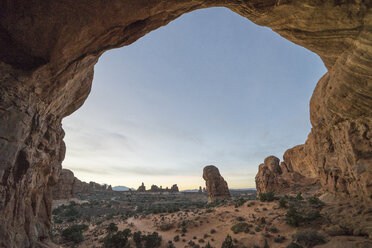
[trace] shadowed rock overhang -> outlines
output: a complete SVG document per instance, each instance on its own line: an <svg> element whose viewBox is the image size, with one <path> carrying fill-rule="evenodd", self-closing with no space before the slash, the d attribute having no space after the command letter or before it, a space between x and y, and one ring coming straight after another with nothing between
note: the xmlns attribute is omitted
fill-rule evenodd
<svg viewBox="0 0 372 248"><path fill-rule="evenodd" d="M90 92L94 66L101 54L107 50L131 44L149 32L168 23L183 14L198 9L210 7L226 7L259 25L267 26L285 38L318 54L329 71L318 82L310 102L310 120L313 128L305 144L292 148L285 153L284 160L287 167L307 178L314 178L319 181L325 191L371 203L372 193L372 146L371 142L372 84L372 14L370 1L308 0L300 1L242 0L175 0L171 1L153 0L116 0L112 1L96 0L32 0L26 1L9 0L0 2L0 201L0 247L36 247L48 244L51 212L51 187L57 182L65 152L61 122L62 118L72 113L82 105Z"/></svg>

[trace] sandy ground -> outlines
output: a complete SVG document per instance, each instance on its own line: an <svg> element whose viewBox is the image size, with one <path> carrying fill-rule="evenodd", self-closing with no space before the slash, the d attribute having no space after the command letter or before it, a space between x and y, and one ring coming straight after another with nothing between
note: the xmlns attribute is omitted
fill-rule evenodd
<svg viewBox="0 0 372 248"><path fill-rule="evenodd" d="M178 248L183 247L192 247L187 244L191 240L202 247L209 242L213 247L220 248L223 241L228 233L232 238L237 240L236 247L252 247L256 245L263 247L266 238L270 248L285 247L292 241L291 236L300 229L291 227L285 223L285 214L286 210L277 208L278 203L264 203L257 201L249 201L254 202L254 206L248 206L247 202L242 207L226 206L213 208L213 212L208 212L204 209L198 211L197 213L180 211L172 214L157 214L124 220L112 220L102 223L100 227L90 226L89 231L85 233L86 240L78 247L100 247L103 245L97 241L106 236L105 228L109 223L113 222L118 225L119 231L128 228L133 232L139 231L146 233L158 232L162 236L163 242L162 247L166 247L168 240L172 240L178 234L181 240L172 243ZM327 244L317 247L337 247L350 248L355 247L368 248L368 245L358 245L358 241L362 243L366 239L362 237L342 236L336 237L327 237L331 240ZM231 227L238 222L238 217L244 218L247 223L252 224L249 233L241 233L235 234L231 231ZM160 231L159 226L165 223L173 224L172 228L166 231ZM177 225L183 221L188 222L186 226L187 232L182 236L182 228ZM279 235L284 236L286 239L281 243L274 242L274 238ZM260 222L264 228L260 231L254 230ZM270 227L275 227L277 232L270 231ZM312 228L319 230L319 226L313 226ZM98 237L93 235L93 232L99 233ZM217 232L211 233L212 228ZM302 229L311 228L310 226ZM205 241L200 241L201 238Z"/></svg>

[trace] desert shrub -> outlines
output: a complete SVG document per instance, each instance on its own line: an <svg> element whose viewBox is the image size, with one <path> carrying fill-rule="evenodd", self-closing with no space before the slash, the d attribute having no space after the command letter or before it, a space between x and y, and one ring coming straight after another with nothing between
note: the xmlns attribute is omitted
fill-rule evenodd
<svg viewBox="0 0 372 248"><path fill-rule="evenodd" d="M265 193L260 193L259 196L260 201L265 202L271 202L275 200L276 200L276 198L274 192L269 192Z"/></svg>
<svg viewBox="0 0 372 248"><path fill-rule="evenodd" d="M144 235L142 239L143 239L145 244L145 248L155 248L160 246L161 244L162 239L161 236L159 236L157 232L153 232L152 234Z"/></svg>
<svg viewBox="0 0 372 248"><path fill-rule="evenodd" d="M63 206L57 208L52 211L53 216L54 215L57 215L61 213L62 213L63 209L64 204Z"/></svg>
<svg viewBox="0 0 372 248"><path fill-rule="evenodd" d="M174 242L178 242L180 240L179 235L176 235L173 239Z"/></svg>
<svg viewBox="0 0 372 248"><path fill-rule="evenodd" d="M211 229L210 232L212 234L216 233L216 230L215 229Z"/></svg>
<svg viewBox="0 0 372 248"><path fill-rule="evenodd" d="M292 242L290 243L285 247L288 248L304 248L302 246L296 243Z"/></svg>
<svg viewBox="0 0 372 248"><path fill-rule="evenodd" d="M245 218L240 216L239 216L235 219L238 221L245 221Z"/></svg>
<svg viewBox="0 0 372 248"><path fill-rule="evenodd" d="M278 233L278 229L276 227L272 226L268 228L268 231L272 233Z"/></svg>
<svg viewBox="0 0 372 248"><path fill-rule="evenodd" d="M279 201L279 208L287 208L287 199L284 197L280 197L278 203Z"/></svg>
<svg viewBox="0 0 372 248"><path fill-rule="evenodd" d="M64 213L64 215L63 213L64 217L76 217L80 215L78 211L73 207L69 207Z"/></svg>
<svg viewBox="0 0 372 248"><path fill-rule="evenodd" d="M236 234L242 232L248 233L249 231L249 227L251 227L251 225L245 222L240 222L236 224L231 227L231 231L232 231Z"/></svg>
<svg viewBox="0 0 372 248"><path fill-rule="evenodd" d="M227 235L225 239L222 244L221 248L235 248L234 244L233 246L233 241L230 235Z"/></svg>
<svg viewBox="0 0 372 248"><path fill-rule="evenodd" d="M246 201L247 203L247 200L242 198L240 198L236 200L235 203L235 208L242 206Z"/></svg>
<svg viewBox="0 0 372 248"><path fill-rule="evenodd" d="M63 222L63 220L59 217L55 217L53 218L54 222L54 223L58 224L62 224Z"/></svg>
<svg viewBox="0 0 372 248"><path fill-rule="evenodd" d="M182 227L182 231L181 229L182 233L186 233L187 231L186 227Z"/></svg>
<svg viewBox="0 0 372 248"><path fill-rule="evenodd" d="M314 196L307 199L307 200L313 207L320 208L324 206L325 204L325 203L321 201L318 197Z"/></svg>
<svg viewBox="0 0 372 248"><path fill-rule="evenodd" d="M130 229L126 229L118 232L114 234L109 234L103 239L104 247L107 248L129 248L130 246L128 239L130 237L131 233Z"/></svg>
<svg viewBox="0 0 372 248"><path fill-rule="evenodd" d="M301 201L305 199L302 197L302 193L299 193L296 195L296 199L299 201Z"/></svg>
<svg viewBox="0 0 372 248"><path fill-rule="evenodd" d="M211 246L209 242L206 244L207 245L202 248L215 248Z"/></svg>
<svg viewBox="0 0 372 248"><path fill-rule="evenodd" d="M316 231L314 230L308 230L306 231L302 231L298 232L292 236L295 241L300 244L306 247L313 247L316 245L318 245L326 243L326 241L325 237Z"/></svg>
<svg viewBox="0 0 372 248"><path fill-rule="evenodd" d="M319 211L317 210L313 210L309 211L306 215L306 220L308 221L312 221L321 217L321 215Z"/></svg>
<svg viewBox="0 0 372 248"><path fill-rule="evenodd" d="M118 231L118 228L116 224L114 223L110 223L106 229L109 233L113 233Z"/></svg>
<svg viewBox="0 0 372 248"><path fill-rule="evenodd" d="M264 244L264 248L270 248L266 239L265 238Z"/></svg>
<svg viewBox="0 0 372 248"><path fill-rule="evenodd" d="M63 230L61 234L61 235L63 239L64 240L68 242L72 242L76 244L82 242L84 239L82 234L83 232L84 231L88 229L88 226L83 224L81 225L74 225Z"/></svg>
<svg viewBox="0 0 372 248"><path fill-rule="evenodd" d="M260 232L262 230L261 226L256 226L255 229L256 232Z"/></svg>
<svg viewBox="0 0 372 248"><path fill-rule="evenodd" d="M274 238L274 242L278 243L282 243L285 239L285 237L280 235L278 235L278 236Z"/></svg>
<svg viewBox="0 0 372 248"><path fill-rule="evenodd" d="M176 248L173 243L173 242L169 240L167 246L167 248Z"/></svg>
<svg viewBox="0 0 372 248"><path fill-rule="evenodd" d="M204 243L206 241L203 239L199 239L198 242L200 243Z"/></svg>
<svg viewBox="0 0 372 248"><path fill-rule="evenodd" d="M159 230L163 231L167 231L173 228L174 227L173 224L169 223L164 223L159 226Z"/></svg>
<svg viewBox="0 0 372 248"><path fill-rule="evenodd" d="M289 225L297 227L304 221L304 219L297 210L294 206L295 205L291 204L288 209L286 215L286 223Z"/></svg>
<svg viewBox="0 0 372 248"><path fill-rule="evenodd" d="M133 235L133 240L138 248L141 247L141 242L142 240L141 233L139 230L138 232L134 232Z"/></svg>
<svg viewBox="0 0 372 248"><path fill-rule="evenodd" d="M214 212L213 211L213 209L211 208L207 208L205 212L208 213Z"/></svg>

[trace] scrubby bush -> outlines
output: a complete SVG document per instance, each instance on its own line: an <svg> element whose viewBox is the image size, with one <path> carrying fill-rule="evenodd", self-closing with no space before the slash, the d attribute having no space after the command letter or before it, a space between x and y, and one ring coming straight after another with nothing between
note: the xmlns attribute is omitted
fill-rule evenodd
<svg viewBox="0 0 372 248"><path fill-rule="evenodd" d="M245 222L240 222L236 224L231 227L231 231L232 231L236 234L242 232L248 233L249 231L249 227L250 229L251 225Z"/></svg>
<svg viewBox="0 0 372 248"><path fill-rule="evenodd" d="M282 243L285 239L285 237L280 235L278 235L278 236L274 238L274 242L278 243Z"/></svg>
<svg viewBox="0 0 372 248"><path fill-rule="evenodd" d="M116 224L114 223L110 223L106 229L109 233L113 233L118 231L118 228Z"/></svg>
<svg viewBox="0 0 372 248"><path fill-rule="evenodd" d="M294 205L291 204L288 209L286 215L286 223L292 226L298 227L303 221L304 220L303 217L302 217L294 206Z"/></svg>
<svg viewBox="0 0 372 248"><path fill-rule="evenodd" d="M211 229L210 232L212 234L216 233L216 230L215 229Z"/></svg>
<svg viewBox="0 0 372 248"><path fill-rule="evenodd" d="M296 197L297 200L300 201L304 200L303 196L302 198L302 193L301 192L297 194Z"/></svg>
<svg viewBox="0 0 372 248"><path fill-rule="evenodd" d="M169 240L167 246L167 248L176 248L173 243L173 242Z"/></svg>
<svg viewBox="0 0 372 248"><path fill-rule="evenodd" d="M279 208L287 208L287 199L284 197L280 197L278 203L279 201Z"/></svg>
<svg viewBox="0 0 372 248"><path fill-rule="evenodd" d="M135 243L137 248L140 248L141 246L142 236L141 238L141 233L139 230L138 232L134 232L133 235L133 240Z"/></svg>
<svg viewBox="0 0 372 248"><path fill-rule="evenodd" d="M247 200L242 198L240 198L236 200L235 203L235 208L237 208L241 206L246 202L247 202Z"/></svg>
<svg viewBox="0 0 372 248"><path fill-rule="evenodd" d="M161 244L162 239L161 236L159 236L157 232L152 232L154 233L143 236L143 239L145 244L145 248L155 248L160 246Z"/></svg>
<svg viewBox="0 0 372 248"><path fill-rule="evenodd" d="M128 239L130 237L131 233L130 229L126 229L118 232L114 234L109 234L103 239L104 247L107 248L129 248L130 246Z"/></svg>
<svg viewBox="0 0 372 248"><path fill-rule="evenodd" d="M314 245L318 245L326 243L326 241L325 237L316 231L314 230L309 230L305 231L302 231L298 232L291 237L298 243L306 247L310 247L309 248L316 246Z"/></svg>
<svg viewBox="0 0 372 248"><path fill-rule="evenodd" d="M206 244L207 245L202 248L215 248L211 246L209 242Z"/></svg>
<svg viewBox="0 0 372 248"><path fill-rule="evenodd" d="M68 242L72 242L76 244L82 242L84 239L82 234L83 232L84 231L88 229L88 226L84 224L80 225L74 225L63 230L61 234L61 235L63 239L64 240Z"/></svg>
<svg viewBox="0 0 372 248"><path fill-rule="evenodd" d="M276 198L274 192L269 192L265 193L260 193L259 196L260 201L265 202L271 202L275 200L276 200Z"/></svg>
<svg viewBox="0 0 372 248"><path fill-rule="evenodd" d="M314 196L307 199L307 200L313 207L320 208L324 206L325 204L325 203L321 201L318 197Z"/></svg>
<svg viewBox="0 0 372 248"><path fill-rule="evenodd" d="M290 243L285 247L288 248L304 248L302 246L296 243L292 242Z"/></svg>
<svg viewBox="0 0 372 248"><path fill-rule="evenodd" d="M159 230L163 231L167 231L173 228L174 226L173 224L169 223L164 223L159 226Z"/></svg>
<svg viewBox="0 0 372 248"><path fill-rule="evenodd" d="M173 239L174 242L178 242L180 240L179 235L176 235Z"/></svg>
<svg viewBox="0 0 372 248"><path fill-rule="evenodd" d="M225 239L222 244L221 248L235 248L234 244L233 246L233 241L230 235L227 235Z"/></svg>

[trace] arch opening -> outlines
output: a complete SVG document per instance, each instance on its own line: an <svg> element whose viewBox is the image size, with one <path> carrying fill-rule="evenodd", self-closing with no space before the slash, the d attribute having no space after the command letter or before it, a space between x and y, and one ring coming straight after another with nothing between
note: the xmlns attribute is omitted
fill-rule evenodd
<svg viewBox="0 0 372 248"><path fill-rule="evenodd" d="M127 47L105 53L95 68L92 92L82 108L64 120L65 138L67 152L63 167L72 170L79 179L137 188L143 181L149 184L166 184L170 186L177 181L180 189L195 189L204 184L201 174L203 165L217 164L232 188L254 188L258 166L268 154L281 157L287 148L304 142L310 130L308 103L316 81L326 72L321 61L315 54L287 41L268 29L257 26L246 19L225 8L211 8L186 14L166 26L151 33Z"/></svg>
<svg viewBox="0 0 372 248"><path fill-rule="evenodd" d="M329 71L318 82L310 102L310 117L312 129L305 144L288 150L284 155L286 167L318 180L324 192L355 200L357 204L370 204L372 197L372 187L370 127L372 122L371 79L371 18L370 4L362 1L353 2L327 1L231 1L188 0L178 1L116 1L107 5L107 1L94 0L86 4L84 0L72 1L44 1L35 0L15 4L10 0L0 6L0 43L5 49L0 49L0 101L0 180L0 246L15 247L45 246L49 239L51 199L51 187L58 179L65 153L64 134L61 124L62 118L71 114L81 106L89 94L93 75L93 68L100 55L110 49L129 45L149 32L162 26L184 14L197 9L221 6L226 7L262 26L267 26L285 38L318 54ZM351 227L360 230L357 223L347 223ZM368 230L363 227L363 232L368 234Z"/></svg>

